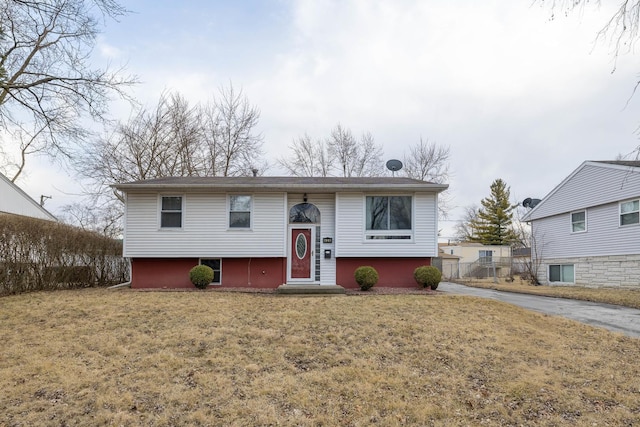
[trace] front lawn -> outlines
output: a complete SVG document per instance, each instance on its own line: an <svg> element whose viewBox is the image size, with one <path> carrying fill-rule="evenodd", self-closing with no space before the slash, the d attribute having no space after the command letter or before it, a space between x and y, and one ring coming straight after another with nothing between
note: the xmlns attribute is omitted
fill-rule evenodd
<svg viewBox="0 0 640 427"><path fill-rule="evenodd" d="M94 290L44 292L0 298L0 426L116 425L129 426L213 425L384 426L407 425L632 425L640 423L640 340L566 320L530 312L496 301L449 295L391 295L323 297L296 297L218 292L145 292Z"/></svg>

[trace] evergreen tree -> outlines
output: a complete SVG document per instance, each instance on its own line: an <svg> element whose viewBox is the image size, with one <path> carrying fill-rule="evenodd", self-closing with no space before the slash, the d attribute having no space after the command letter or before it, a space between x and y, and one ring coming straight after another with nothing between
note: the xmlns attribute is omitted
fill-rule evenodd
<svg viewBox="0 0 640 427"><path fill-rule="evenodd" d="M477 216L469 221L469 228L472 232L469 240L487 245L508 245L512 244L517 240L517 236L512 226L513 211L518 205L512 205L509 200L510 196L510 190L502 179L496 179L491 186L491 196L484 198L481 202L482 206L478 209Z"/></svg>

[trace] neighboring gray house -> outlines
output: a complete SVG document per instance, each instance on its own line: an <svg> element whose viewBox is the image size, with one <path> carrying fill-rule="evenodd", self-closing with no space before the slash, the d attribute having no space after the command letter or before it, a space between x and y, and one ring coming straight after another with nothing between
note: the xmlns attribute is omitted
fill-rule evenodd
<svg viewBox="0 0 640 427"><path fill-rule="evenodd" d="M2 174L0 172L0 213L6 213L19 215L48 220L57 221L56 217L54 216L36 202L21 189Z"/></svg>
<svg viewBox="0 0 640 427"><path fill-rule="evenodd" d="M524 220L532 224L532 262L537 268L539 281L543 284L571 284L593 287L607 286L640 288L640 161L585 161L525 215Z"/></svg>

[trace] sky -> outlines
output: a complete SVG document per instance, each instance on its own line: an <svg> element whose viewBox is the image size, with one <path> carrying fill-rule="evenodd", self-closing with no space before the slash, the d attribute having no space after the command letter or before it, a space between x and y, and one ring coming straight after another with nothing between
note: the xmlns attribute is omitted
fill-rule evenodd
<svg viewBox="0 0 640 427"><path fill-rule="evenodd" d="M448 220L440 223L442 239L451 238L456 221L463 217L464 208L489 197L491 183L499 177L508 184L514 202L529 197L542 198L585 160L607 160L630 153L637 146L640 121L640 95L631 96L640 71L640 55L631 47L616 59L609 41L596 41L596 35L613 13L611 6L590 6L566 15L527 0L331 0L159 1L130 0L124 5L132 12L117 22L108 22L98 40L92 59L98 65L124 66L141 81L130 93L146 106L154 107L162 91L178 91L194 103L208 101L231 82L262 112L257 131L263 135L266 160L272 161L286 153L293 140L307 132L312 138L325 138L338 122L358 135L369 131L383 148L385 159L402 158L409 147L423 140L450 148L450 211ZM33 160L19 185L37 201L42 194L53 197L44 206L59 216L63 205L81 200L77 179L63 167L41 158ZM113 101L111 117L126 121L132 112L129 104ZM274 166L267 175L281 175L285 172Z"/></svg>

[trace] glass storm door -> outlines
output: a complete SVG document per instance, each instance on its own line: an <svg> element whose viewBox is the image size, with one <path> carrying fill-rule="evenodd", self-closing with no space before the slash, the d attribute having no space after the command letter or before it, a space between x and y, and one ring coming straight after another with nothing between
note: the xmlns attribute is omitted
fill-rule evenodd
<svg viewBox="0 0 640 427"><path fill-rule="evenodd" d="M314 227L305 226L307 227L292 227L290 235L289 270L289 278L295 281L311 281L313 277L313 273L312 262L314 253Z"/></svg>

